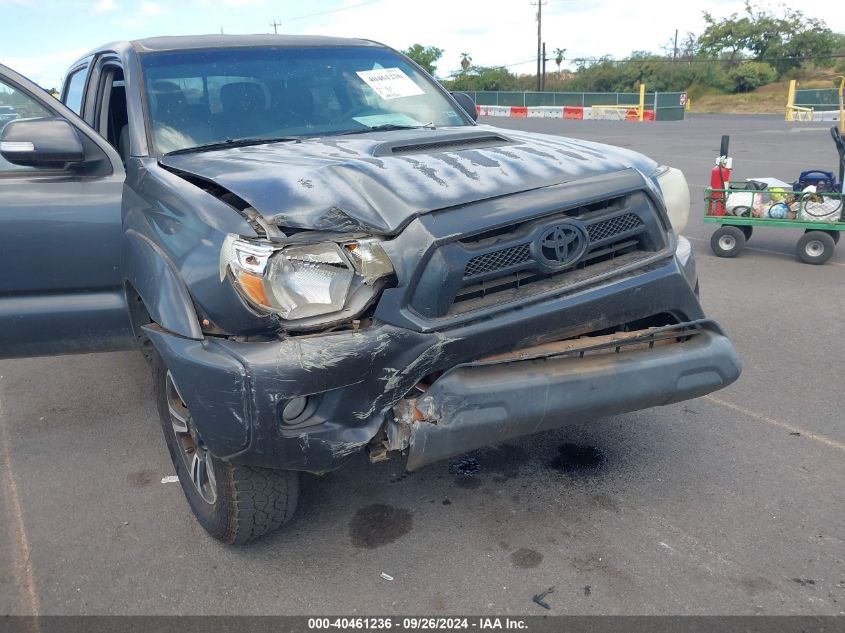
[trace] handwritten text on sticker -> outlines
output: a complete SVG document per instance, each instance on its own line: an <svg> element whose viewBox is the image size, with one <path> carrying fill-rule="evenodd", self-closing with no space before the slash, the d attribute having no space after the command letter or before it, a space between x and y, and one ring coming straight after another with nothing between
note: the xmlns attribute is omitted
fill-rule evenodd
<svg viewBox="0 0 845 633"><path fill-rule="evenodd" d="M360 71L356 74L375 91L381 99L387 100L424 94L424 91L399 68L386 68L366 71Z"/></svg>

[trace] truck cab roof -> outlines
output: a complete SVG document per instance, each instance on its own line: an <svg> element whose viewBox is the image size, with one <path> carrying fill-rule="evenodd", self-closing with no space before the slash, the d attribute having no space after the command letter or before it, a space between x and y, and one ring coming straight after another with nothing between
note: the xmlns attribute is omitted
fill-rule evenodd
<svg viewBox="0 0 845 633"><path fill-rule="evenodd" d="M239 35L221 34L208 34L204 35L158 36L133 40L115 41L98 47L85 54L79 61L101 52L115 52L119 54L131 50L138 54L184 50L257 47L320 47L343 46L379 47L383 45L373 41L361 39L311 35L265 34Z"/></svg>

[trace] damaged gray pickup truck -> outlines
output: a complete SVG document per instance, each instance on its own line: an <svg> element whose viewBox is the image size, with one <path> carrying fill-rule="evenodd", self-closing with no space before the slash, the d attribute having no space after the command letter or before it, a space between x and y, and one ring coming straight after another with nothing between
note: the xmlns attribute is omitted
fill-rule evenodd
<svg viewBox="0 0 845 633"><path fill-rule="evenodd" d="M474 103L465 94L450 95L410 60L383 45L361 40L283 36L159 37L103 46L70 67L60 103L18 74L0 65L0 99L12 100L19 117L4 124L0 138L0 354L13 357L140 348L152 365L157 405L169 452L188 502L205 530L227 543L244 543L287 522L297 505L300 472L327 473L365 450L373 461L405 454L409 470L483 446L583 420L695 398L734 382L741 369L732 344L700 307L690 243L678 236L689 214L689 190L682 174L631 151L588 142L477 125Z"/></svg>

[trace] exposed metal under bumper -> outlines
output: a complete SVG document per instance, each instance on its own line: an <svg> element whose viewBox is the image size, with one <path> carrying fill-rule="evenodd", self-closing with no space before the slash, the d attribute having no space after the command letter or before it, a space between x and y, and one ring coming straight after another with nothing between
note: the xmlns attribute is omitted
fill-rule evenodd
<svg viewBox="0 0 845 633"><path fill-rule="evenodd" d="M405 425L408 450L407 470L412 471L432 462L513 438L563 426L567 424L692 399L724 387L738 379L741 364L732 343L711 320L638 332L551 344L456 367L435 381L424 395L397 408L397 425Z"/></svg>

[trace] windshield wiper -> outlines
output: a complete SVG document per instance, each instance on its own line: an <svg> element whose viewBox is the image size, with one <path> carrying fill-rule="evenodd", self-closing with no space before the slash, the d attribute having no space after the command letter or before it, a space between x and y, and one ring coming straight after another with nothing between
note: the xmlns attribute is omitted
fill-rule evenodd
<svg viewBox="0 0 845 633"><path fill-rule="evenodd" d="M382 131L404 130L425 129L435 130L437 128L431 123L423 125L411 125L389 124L384 124L358 129L339 132L333 135L337 136L360 134Z"/></svg>
<svg viewBox="0 0 845 633"><path fill-rule="evenodd" d="M240 147L279 142L297 142L301 141L301 137L295 136L283 136L279 137L255 137L236 139L227 139L227 140L174 150L163 154L167 156L192 153L235 147Z"/></svg>

